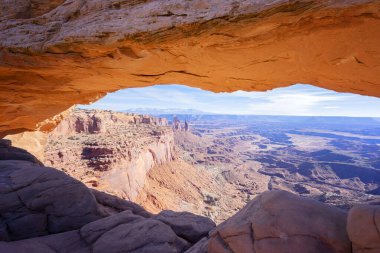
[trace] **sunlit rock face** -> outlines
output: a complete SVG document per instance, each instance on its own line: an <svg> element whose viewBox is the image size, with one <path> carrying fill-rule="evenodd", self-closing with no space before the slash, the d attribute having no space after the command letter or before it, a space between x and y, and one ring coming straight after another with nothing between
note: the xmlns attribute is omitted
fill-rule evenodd
<svg viewBox="0 0 380 253"><path fill-rule="evenodd" d="M47 137L43 163L52 166L83 182L88 186L125 199L134 200L143 186L147 174L151 168L172 161L174 157L174 139L173 132L166 119L140 115L97 110L75 110L60 123Z"/></svg>
<svg viewBox="0 0 380 253"><path fill-rule="evenodd" d="M271 191L264 193L249 203L236 214L220 225L210 233L210 237L207 246L207 253L219 253L242 252L247 253L290 252L299 253L303 252L314 253L346 253L351 252L351 243L347 235L346 228L346 220L347 214L342 210L320 203L316 201L296 196L284 191Z"/></svg>
<svg viewBox="0 0 380 253"><path fill-rule="evenodd" d="M356 206L350 210L348 217L347 225L347 229L349 237L352 242L353 246L353 253L364 253L379 252L380 250L379 224L380 218L380 206L376 205L372 206L366 205L362 205L360 206Z"/></svg>
<svg viewBox="0 0 380 253"><path fill-rule="evenodd" d="M283 0L233 1L203 0L189 1L171 0L167 1L73 0L62 1L32 0L20 0L16 1L0 0L0 135L39 128L49 131L55 124L53 119L47 124L39 123L78 103L85 103L96 100L108 92L127 87L135 87L163 83L182 83L214 91L253 90L265 90L297 83L308 83L331 89L369 95L380 96L380 85L378 73L380 73L380 19L380 1L371 0L315 0L287 1Z"/></svg>
<svg viewBox="0 0 380 253"><path fill-rule="evenodd" d="M32 155L24 150L10 146L10 141L0 139L0 176L1 180L0 189L0 252L57 253L75 252L79 253L90 252L153 252L180 253L185 251L209 232L215 225L210 219L184 212L165 211L157 215L152 215L136 204L105 193L87 188L84 184L53 168L45 167Z"/></svg>

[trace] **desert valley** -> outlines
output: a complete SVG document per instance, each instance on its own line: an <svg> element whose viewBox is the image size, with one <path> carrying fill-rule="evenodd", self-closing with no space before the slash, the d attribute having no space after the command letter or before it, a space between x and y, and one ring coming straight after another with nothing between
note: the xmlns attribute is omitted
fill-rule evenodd
<svg viewBox="0 0 380 253"><path fill-rule="evenodd" d="M128 200L136 202L152 213L158 213L163 210L186 211L209 217L216 223L220 223L230 217L261 193L270 190L284 190L298 195L307 197L348 210L356 204L380 204L380 118L322 117L231 115L183 114L178 115L158 113L156 116L98 110L75 109L53 132L45 136L46 142L41 159L46 166L54 167L84 183L90 188ZM17 147L18 140L13 137L9 137Z"/></svg>

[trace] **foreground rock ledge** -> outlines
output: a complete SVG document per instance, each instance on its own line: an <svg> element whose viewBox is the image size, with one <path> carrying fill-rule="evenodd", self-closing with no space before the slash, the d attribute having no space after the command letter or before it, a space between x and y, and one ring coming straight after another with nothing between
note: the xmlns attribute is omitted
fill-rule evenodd
<svg viewBox="0 0 380 253"><path fill-rule="evenodd" d="M235 215L219 226L212 232L208 243L208 252L212 253L227 252L225 253L241 252L250 253L285 252L302 253L300 252L315 253L326 253L351 252L351 245L346 232L346 213L334 207L331 207L312 200L296 196L290 193L282 191L273 191L264 193L249 203Z"/></svg>
<svg viewBox="0 0 380 253"><path fill-rule="evenodd" d="M0 217L0 252L19 253L114 253L118 252L135 253L207 253L281 253L285 252L300 253L368 253L379 252L380 240L379 233L379 206L357 206L350 210L348 217L346 211L283 191L272 191L263 193L249 203L235 215L216 227L210 219L185 212L164 211L154 216L135 204L101 192L89 190L85 185L54 169L42 166L34 157L23 150L11 147L8 142L1 140L0 145Z"/></svg>
<svg viewBox="0 0 380 253"><path fill-rule="evenodd" d="M215 227L215 223L208 218L184 212L162 212L156 216L147 212L138 205L101 192L92 191L80 182L55 169L42 166L33 156L22 150L11 147L8 142L0 140L0 154L8 154L0 157L0 252L9 253L33 252L38 253L58 253L117 252L154 252L177 253L185 251Z"/></svg>
<svg viewBox="0 0 380 253"><path fill-rule="evenodd" d="M380 252L380 205L375 206L361 205L352 208L349 212L347 228L349 236L353 244L353 252L362 253L371 253Z"/></svg>
<svg viewBox="0 0 380 253"><path fill-rule="evenodd" d="M0 0L0 135L36 129L50 130L61 117L51 118L75 104L92 102L109 92L128 87L136 87L164 83L181 83L214 91L255 90L265 90L297 83L308 83L335 90L376 96L380 96L380 35L380 2L376 0L308 0L294 1L276 0L240 1L196 0L192 1L170 0L166 1L74 0L35 1L25 0L12 1Z"/></svg>

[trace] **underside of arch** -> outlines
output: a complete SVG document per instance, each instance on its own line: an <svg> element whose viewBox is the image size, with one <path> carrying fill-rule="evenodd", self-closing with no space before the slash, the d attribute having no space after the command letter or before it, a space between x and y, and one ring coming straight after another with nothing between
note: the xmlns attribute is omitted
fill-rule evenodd
<svg viewBox="0 0 380 253"><path fill-rule="evenodd" d="M342 92L349 92L380 97L380 1L327 0L295 1L276 0L242 1L183 1L177 0L163 1L143 0L127 1L114 0L108 1L83 1L79 0L55 1L10 1L0 0L0 72L0 135L38 129L48 131L62 118L59 114L75 104L95 101L109 92L128 87L140 87L157 84L179 83L217 92L238 90L263 91L299 83L306 83ZM23 8L23 2L38 2Z"/></svg>

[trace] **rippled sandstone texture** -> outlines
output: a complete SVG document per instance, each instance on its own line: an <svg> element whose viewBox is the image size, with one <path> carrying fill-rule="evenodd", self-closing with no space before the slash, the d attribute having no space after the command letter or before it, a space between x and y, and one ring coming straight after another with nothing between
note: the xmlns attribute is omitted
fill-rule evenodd
<svg viewBox="0 0 380 253"><path fill-rule="evenodd" d="M73 0L62 1L34 0L0 1L0 132L3 137L7 133L39 128L43 130L50 130L60 118L47 119L67 109L74 104L94 101L108 92L127 87L135 87L163 83L181 83L214 91L253 90L265 90L297 83L308 83L331 89L375 96L380 96L379 74L380 70L380 19L380 2L376 0L307 0L295 1L275 0L239 1L199 0L191 1L171 0L167 1Z"/></svg>

